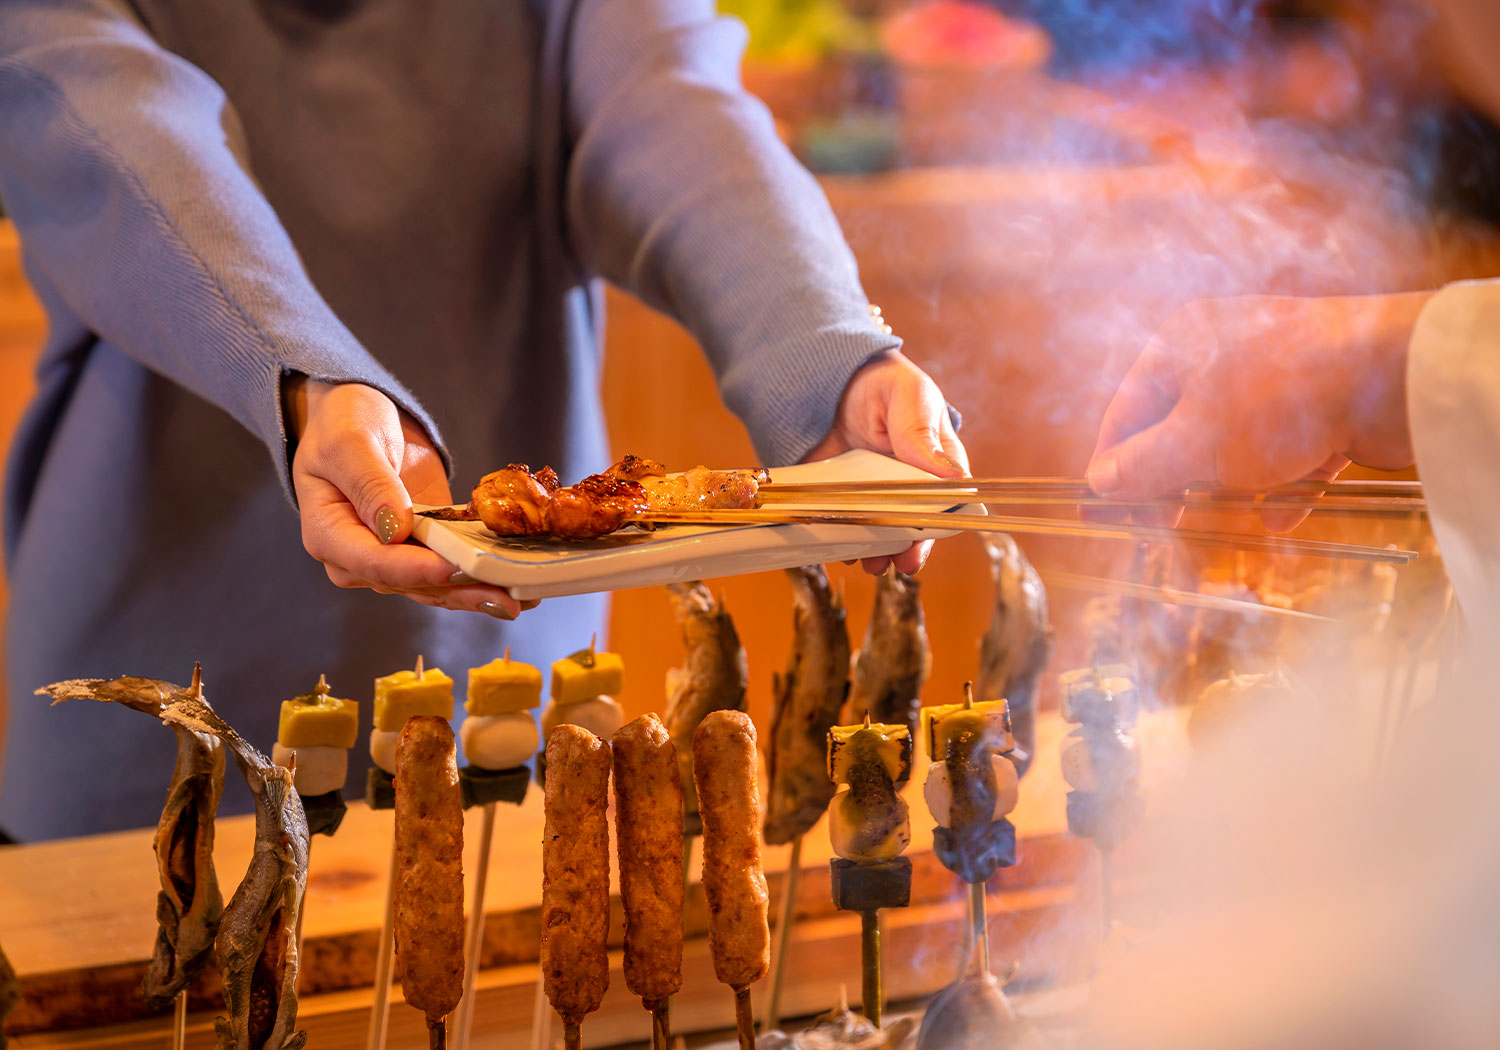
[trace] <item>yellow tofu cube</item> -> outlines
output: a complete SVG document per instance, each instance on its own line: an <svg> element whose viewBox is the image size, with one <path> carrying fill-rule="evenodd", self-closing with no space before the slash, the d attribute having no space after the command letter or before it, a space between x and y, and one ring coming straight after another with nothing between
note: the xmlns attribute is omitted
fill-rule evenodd
<svg viewBox="0 0 1500 1050"><path fill-rule="evenodd" d="M471 669L468 676L466 711L470 716L487 716L520 713L540 706L541 699L542 678L540 670L534 666L511 660L507 658L496 659L482 666Z"/></svg>
<svg viewBox="0 0 1500 1050"><path fill-rule="evenodd" d="M623 661L619 654L582 650L552 664L551 697L558 704L576 703L602 695L618 698L623 689Z"/></svg>
<svg viewBox="0 0 1500 1050"><path fill-rule="evenodd" d="M967 732L987 738L996 752L1003 753L1014 749L1008 701L1002 699L973 703L971 708L961 704L928 706L921 709L923 733L927 744L929 756L936 762L944 761L949 740L958 734Z"/></svg>
<svg viewBox="0 0 1500 1050"><path fill-rule="evenodd" d="M277 741L286 749L322 747L347 749L354 746L358 733L358 702L331 696L326 684L320 681L317 690L281 702Z"/></svg>
<svg viewBox="0 0 1500 1050"><path fill-rule="evenodd" d="M402 670L374 680L374 728L381 731L395 732L400 730L408 718L420 715L432 715L451 720L453 713L453 679L438 668L425 668L420 678L413 670Z"/></svg>
<svg viewBox="0 0 1500 1050"><path fill-rule="evenodd" d="M829 732L828 755L828 769L830 780L837 784L848 784L850 770L856 763L880 760L893 783L900 784L909 779L911 774L912 744L911 735L905 725L873 723L832 727Z"/></svg>

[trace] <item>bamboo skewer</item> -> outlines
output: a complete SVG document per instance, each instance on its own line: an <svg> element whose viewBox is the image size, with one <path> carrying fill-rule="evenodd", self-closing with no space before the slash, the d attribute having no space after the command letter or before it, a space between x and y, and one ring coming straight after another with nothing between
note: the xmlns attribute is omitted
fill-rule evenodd
<svg viewBox="0 0 1500 1050"><path fill-rule="evenodd" d="M488 870L496 813L496 803L491 802L483 806L478 855L467 935L463 989L459 1005L453 1014L456 1050L467 1050L470 1041L475 1002L475 986L482 946L485 917L484 904Z"/></svg>
<svg viewBox="0 0 1500 1050"><path fill-rule="evenodd" d="M829 482L780 483L772 481L758 487L761 493L804 493L808 494L964 490L998 494L1033 494L1092 496L1093 491L1085 479L1062 477L974 477L950 479L927 478ZM1275 499L1297 495L1384 498L1397 499L1421 499L1423 490L1420 482L1403 480L1339 480L1325 482L1304 481L1278 486L1263 493ZM1182 490L1186 496L1207 499L1242 499L1261 494L1217 485L1195 483ZM1183 502L1180 494L1156 501L1168 504Z"/></svg>
<svg viewBox="0 0 1500 1050"><path fill-rule="evenodd" d="M379 940L371 1019L366 1050L384 1050L386 1038L386 1027L389 1015L389 995L394 947L393 930L395 896L394 892L398 875L398 860L393 837L390 871L385 904L383 924Z"/></svg>
<svg viewBox="0 0 1500 1050"><path fill-rule="evenodd" d="M446 1020L440 1020L434 1024L429 1024L428 1030L429 1042L429 1050L446 1050L447 1041L446 1034Z"/></svg>
<svg viewBox="0 0 1500 1050"><path fill-rule="evenodd" d="M780 1019L781 996L789 947L792 937L797 887L799 881L803 836L799 835L792 839L790 857L783 885L783 895L773 940L769 990L762 1030L769 1031L778 1027Z"/></svg>
<svg viewBox="0 0 1500 1050"><path fill-rule="evenodd" d="M987 929L987 902L985 882L972 883L970 898L973 947L973 960L977 961L979 975L988 975L990 971L990 956Z"/></svg>
<svg viewBox="0 0 1500 1050"><path fill-rule="evenodd" d="M826 511L747 509L704 512L651 511L637 516L634 521L677 524L710 525L824 524L957 531L992 532L1138 541L1147 540L1226 549L1269 552L1401 564L1407 564L1417 556L1413 551L1316 540L1123 523L1111 524L1048 518L913 512Z"/></svg>
<svg viewBox="0 0 1500 1050"><path fill-rule="evenodd" d="M1049 586L1106 593L1157 601L1163 603L1203 608L1252 616L1266 616L1297 620L1308 623L1328 623L1330 618L1315 614L1216 595L1180 590L1173 587L1140 583L1045 569L1042 574Z"/></svg>
<svg viewBox="0 0 1500 1050"><path fill-rule="evenodd" d="M1307 497L1248 499L1184 497L1139 501L1122 501L1102 497L1064 493L1019 493L997 494L981 489L959 485L942 488L907 490L898 489L803 492L761 491L757 494L757 506L780 504L820 509L827 505L867 506L874 503L922 504L940 507L969 504L992 506L1022 506L1097 507L1127 510L1174 508L1222 512L1252 512L1283 509L1325 513L1407 516L1426 513L1426 499L1362 496L1328 496L1317 500Z"/></svg>
<svg viewBox="0 0 1500 1050"><path fill-rule="evenodd" d="M172 1037L172 1044L173 1050L185 1050L186 1036L187 1002L187 992L185 988L176 996L174 1004L174 1015Z"/></svg>
<svg viewBox="0 0 1500 1050"><path fill-rule="evenodd" d="M552 1013L545 991L545 979L539 967L534 1005L531 1050L550 1050Z"/></svg>
<svg viewBox="0 0 1500 1050"><path fill-rule="evenodd" d="M740 1050L755 1050L756 1038L750 987L746 986L735 989L736 1028Z"/></svg>
<svg viewBox="0 0 1500 1050"><path fill-rule="evenodd" d="M883 1008L883 984L879 914L877 910L861 911L862 1012L876 1029L882 1028Z"/></svg>
<svg viewBox="0 0 1500 1050"><path fill-rule="evenodd" d="M651 1004L650 1009L652 1017L652 1037L651 1042L652 1050L668 1050L670 1043L670 1027L669 1000L665 1000L659 1003Z"/></svg>
<svg viewBox="0 0 1500 1050"><path fill-rule="evenodd" d="M564 1050L581 1050L582 1046L581 1037L581 1025L574 1023L565 1023L564 1030Z"/></svg>

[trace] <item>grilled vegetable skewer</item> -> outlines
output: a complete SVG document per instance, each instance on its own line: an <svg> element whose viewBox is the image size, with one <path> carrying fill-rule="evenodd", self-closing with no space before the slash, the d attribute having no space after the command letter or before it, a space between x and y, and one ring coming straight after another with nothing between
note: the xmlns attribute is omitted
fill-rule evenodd
<svg viewBox="0 0 1500 1050"><path fill-rule="evenodd" d="M709 944L717 979L735 990L736 1022L741 1050L754 1050L755 1035L749 988L766 974L770 961L767 891L758 832L761 818L756 771L756 732L748 715L733 711L715 711L706 716L693 737L694 771L703 822L704 854L702 880L708 904Z"/></svg>
<svg viewBox="0 0 1500 1050"><path fill-rule="evenodd" d="M682 797L676 751L664 726L652 713L623 726L613 737L616 838L625 926L624 969L627 986L653 1015L653 1050L665 1050L671 1041L667 1000L681 988L682 972L684 879L682 869Z"/></svg>
<svg viewBox="0 0 1500 1050"><path fill-rule="evenodd" d="M580 1026L585 1016L598 1009L609 981L607 946L609 907L609 872L607 806L611 759L610 746L579 725L559 725L547 739L549 775L545 791L544 874L542 908L541 970L547 997L564 1023L566 1046L573 1050L581 1045Z"/></svg>
<svg viewBox="0 0 1500 1050"><path fill-rule="evenodd" d="M472 1034L475 983L480 960L485 919L484 905L497 802L522 803L532 776L525 763L537 753L539 735L531 711L540 705L541 675L536 667L512 661L508 647L503 658L470 670L467 682L466 718L460 729L460 738L468 763L458 771L464 808L476 805L483 807L477 861L465 945L463 989L459 1008L450 1019L455 1050L466 1050Z"/></svg>

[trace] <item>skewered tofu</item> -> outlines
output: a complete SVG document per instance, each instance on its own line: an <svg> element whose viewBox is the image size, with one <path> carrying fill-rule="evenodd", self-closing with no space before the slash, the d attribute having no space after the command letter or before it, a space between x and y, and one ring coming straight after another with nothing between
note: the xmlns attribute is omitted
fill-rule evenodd
<svg viewBox="0 0 1500 1050"><path fill-rule="evenodd" d="M551 702L543 712L541 736L544 742L559 724L576 725L603 739L608 739L624 725L623 710L614 698L623 690L623 660L618 654L597 651L591 646L554 663L552 667Z"/></svg>
<svg viewBox="0 0 1500 1050"><path fill-rule="evenodd" d="M332 696L326 681L321 678L315 691L281 702L278 736L272 751L273 762L293 769L294 787L299 795L310 798L342 790L347 779L349 750L356 743L358 735L358 705L356 701Z"/></svg>
<svg viewBox="0 0 1500 1050"><path fill-rule="evenodd" d="M374 726L369 739L371 760L385 773L394 774L396 744L401 729L407 719L416 716L434 716L450 721L453 714L453 679L438 668L423 668L419 657L418 670L403 670L375 679L374 706Z"/></svg>

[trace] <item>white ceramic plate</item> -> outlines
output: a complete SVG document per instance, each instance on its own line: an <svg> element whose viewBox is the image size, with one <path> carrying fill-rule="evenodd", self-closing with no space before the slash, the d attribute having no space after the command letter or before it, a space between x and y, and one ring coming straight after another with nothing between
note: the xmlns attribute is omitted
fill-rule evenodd
<svg viewBox="0 0 1500 1050"><path fill-rule="evenodd" d="M506 588L519 600L657 585L898 553L917 540L952 536L957 530L917 529L834 524L804 525L659 526L654 533L628 528L593 541L577 542L497 537L480 523L445 521L416 516L413 537L476 579ZM856 450L821 462L771 469L771 478L778 482L841 482L932 477L927 472L873 452ZM888 504L864 506L841 503L839 509L932 510L932 506ZM985 514L982 505L951 507L954 513ZM789 510L814 504L777 503Z"/></svg>

